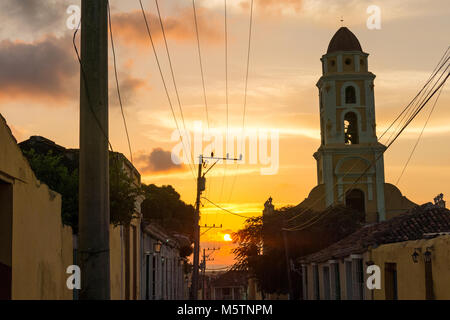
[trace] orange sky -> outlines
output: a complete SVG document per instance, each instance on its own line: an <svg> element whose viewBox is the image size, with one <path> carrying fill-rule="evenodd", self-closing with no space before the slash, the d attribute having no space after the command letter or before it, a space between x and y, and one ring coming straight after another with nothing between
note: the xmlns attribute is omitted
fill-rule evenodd
<svg viewBox="0 0 450 320"><path fill-rule="evenodd" d="M329 41L340 25L340 16L359 39L364 52L369 53L369 70L376 74L375 87L377 130L381 133L422 86L448 45L450 3L444 0L433 1L433 5L416 0L349 1L329 0L278 1L256 0L247 98L246 129L276 129L280 132L279 155L279 172L275 175L260 175L261 165L242 164L237 172L235 164L217 165L208 175L206 197L232 211L247 216L260 214L265 200L271 195L277 207L301 202L316 183L316 166L312 155L320 144L317 90L315 84L321 74L320 58L325 52ZM66 28L67 7L81 1L23 1L23 6L12 0L4 0L0 6L0 14L4 27L0 32L0 111L7 120L19 142L33 135L41 135L67 147L78 147L78 111L79 69L71 43L72 30ZM195 180L187 168L167 168L148 163L153 150L158 148L167 153L178 143L170 139L175 127L139 10L138 1L111 0L113 28L124 104L136 166L141 171L144 183L172 184L186 202L193 203L195 198ZM406 196L416 203L431 201L439 193L449 194L450 165L450 113L448 88L444 90L415 154L398 186ZM191 1L159 0L187 129L193 132L195 121L206 124ZM197 0L201 44L211 128L226 131L223 0ZM248 0L228 0L229 130L241 130L249 13ZM215 260L210 263L211 268L224 266L232 262L231 245L223 242L223 235L240 229L244 219L225 213L205 202L200 223L223 225L223 229L211 229L202 238L205 246L223 248L213 254ZM422 127L428 112L426 108L385 155L386 182L395 182ZM114 86L113 71L110 68L110 139L114 149L128 155L128 148ZM154 1L144 1L177 117L181 122L158 23ZM381 7L381 30L368 30L366 9L371 3Z"/></svg>

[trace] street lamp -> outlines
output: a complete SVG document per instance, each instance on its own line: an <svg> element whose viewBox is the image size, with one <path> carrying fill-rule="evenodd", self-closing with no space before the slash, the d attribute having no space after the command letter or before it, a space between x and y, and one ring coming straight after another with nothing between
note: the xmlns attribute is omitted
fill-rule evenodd
<svg viewBox="0 0 450 320"><path fill-rule="evenodd" d="M418 254L417 249L414 249L414 253L410 256L412 256L413 263L418 263L419 252Z"/></svg>
<svg viewBox="0 0 450 320"><path fill-rule="evenodd" d="M161 241L157 240L159 241L157 241L154 243L153 244L153 249L154 253L159 253L161 252L161 248L162 244Z"/></svg>

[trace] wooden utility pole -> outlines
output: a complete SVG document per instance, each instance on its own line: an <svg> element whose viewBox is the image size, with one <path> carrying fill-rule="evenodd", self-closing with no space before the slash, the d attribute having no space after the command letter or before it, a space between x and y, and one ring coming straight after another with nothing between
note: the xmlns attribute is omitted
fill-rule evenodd
<svg viewBox="0 0 450 320"><path fill-rule="evenodd" d="M228 153L226 158L220 157L215 157L212 152L210 157L206 157L202 155L199 156L198 172L197 181L197 193L195 206L194 227L194 245L193 268L192 281L190 291L190 300L198 300L198 294L199 263L200 245L200 228L199 224L200 218L200 200L201 194L205 189L205 176L214 166L218 161L223 160L230 160L235 161L242 160L242 153L239 159L233 159L229 158ZM202 175L202 170L204 163L204 159L217 160L214 164L210 166L208 170Z"/></svg>
<svg viewBox="0 0 450 320"><path fill-rule="evenodd" d="M289 245L287 237L287 231L283 229L282 233L284 246L286 265L286 269L288 281L289 299L289 300L293 300L294 299L293 288L291 270L289 252ZM286 221L284 224L285 224L286 227Z"/></svg>
<svg viewBox="0 0 450 320"><path fill-rule="evenodd" d="M197 193L195 206L194 225L194 244L193 271L191 288L190 295L190 300L197 300L198 290L198 284L199 262L199 255L200 233L200 228L199 224L200 216L199 212L200 206L200 200L201 192L205 190L205 179L202 175L203 160L203 156L201 154L199 157L198 171L197 182Z"/></svg>
<svg viewBox="0 0 450 320"><path fill-rule="evenodd" d="M219 250L219 248L205 249L204 247L203 252L202 271L202 300L205 300L206 298L206 291L205 293L206 287L206 262L208 261L212 261L215 259L210 259L209 256L211 255L206 256L206 250L210 251L214 251Z"/></svg>
<svg viewBox="0 0 450 320"><path fill-rule="evenodd" d="M99 299L105 300L110 298L110 275L109 230L110 219L109 202L109 169L108 146L108 47L107 0L82 0L81 19L81 55L80 86L80 143L79 166L79 240L78 263L81 269L81 282L80 299L88 300Z"/></svg>
<svg viewBox="0 0 450 320"><path fill-rule="evenodd" d="M205 294L205 282L206 264L206 254L205 252L206 250L207 249L203 248L203 254L202 271L202 300L205 300L206 295Z"/></svg>

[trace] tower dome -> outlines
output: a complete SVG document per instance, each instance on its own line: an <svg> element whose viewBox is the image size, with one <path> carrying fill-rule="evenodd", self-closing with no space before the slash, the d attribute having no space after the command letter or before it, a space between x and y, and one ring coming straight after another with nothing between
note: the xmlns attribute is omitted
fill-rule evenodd
<svg viewBox="0 0 450 320"><path fill-rule="evenodd" d="M327 54L340 51L358 51L362 52L362 49L358 39L347 27L341 27L335 34L332 38L330 42L328 47Z"/></svg>

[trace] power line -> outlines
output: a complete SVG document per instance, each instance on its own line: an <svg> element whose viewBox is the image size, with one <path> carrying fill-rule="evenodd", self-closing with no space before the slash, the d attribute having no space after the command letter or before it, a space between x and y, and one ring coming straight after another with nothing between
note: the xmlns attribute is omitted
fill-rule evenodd
<svg viewBox="0 0 450 320"><path fill-rule="evenodd" d="M205 82L204 75L203 65L201 51L199 32L198 28L197 15L195 0L192 0L193 11L194 19L195 30L197 42L198 55L201 77L203 92L203 96L205 108L206 120L207 120L208 132L210 129L210 125L208 107ZM211 183L211 179L208 182L208 187L206 191L208 196ZM207 216L206 218L206 223L207 221ZM213 149L214 151L214 146Z"/></svg>
<svg viewBox="0 0 450 320"><path fill-rule="evenodd" d="M253 16L253 0L251 0L250 7L249 33L248 36L247 58L246 73L245 79L244 98L243 108L242 127L241 140L241 144L240 148L241 152L245 154L245 134L244 136L245 130L245 121L247 101L248 82L249 68L250 63L251 41L252 34ZM238 162L236 169L233 179L231 187L230 195L228 201L230 202L233 192L239 169L240 167Z"/></svg>
<svg viewBox="0 0 450 320"><path fill-rule="evenodd" d="M225 41L225 81L226 111L226 131L225 148L227 154L228 152L228 139L229 117L229 112L228 89L228 47L227 14L227 0L224 0L224 19ZM227 164L228 163L224 162L224 172L222 180L222 184L221 188L220 199L219 201L221 201L223 193L225 178L226 174Z"/></svg>
<svg viewBox="0 0 450 320"><path fill-rule="evenodd" d="M397 180L395 185L398 185L413 155L426 127L429 120L435 108L437 101L438 101L444 87L442 86L429 114L420 133L410 154L404 166L400 175Z"/></svg>
<svg viewBox="0 0 450 320"><path fill-rule="evenodd" d="M192 0L194 17L195 27L197 42L198 53L201 76L202 81L203 93L205 108L207 121L208 129L208 131L210 127L209 122L208 106L206 92L204 76L202 60L201 52L199 35L197 19L197 15L196 11L195 0Z"/></svg>
<svg viewBox="0 0 450 320"><path fill-rule="evenodd" d="M157 64L162 81L168 101L172 114L174 120L179 134L179 138L181 142L186 155L191 155L191 152L188 153L186 149L176 117L165 80L162 71L161 67L154 43L151 33L149 23L148 23L144 8L141 0L139 0L140 5L147 31L151 44L153 51ZM194 179L196 178L194 171L192 167L191 161L192 155L191 157L187 156L189 162L189 166Z"/></svg>
<svg viewBox="0 0 450 320"><path fill-rule="evenodd" d="M216 207L226 212L239 217L247 219L252 217L249 217L235 213L220 206L213 202L207 198L205 197L203 197L201 198L207 201Z"/></svg>
<svg viewBox="0 0 450 320"><path fill-rule="evenodd" d="M111 19L111 15L109 1L107 1L108 9L108 18L110 33L110 37L112 49L114 66L114 71L117 91L120 108L123 121L126 134L127 138L128 145L130 156L130 160L132 164L133 162L133 158L131 146L130 139L128 131L127 124L124 112L122 101L119 84L117 71L116 56L114 42L113 37L113 33Z"/></svg>
<svg viewBox="0 0 450 320"><path fill-rule="evenodd" d="M401 112L388 127L380 136L378 139L380 141L382 138L399 119L401 116L402 118L399 123L401 123L406 115L406 113L410 107L418 98L420 99L425 91L427 87L439 71L445 64L448 60L448 57L446 60L445 58L450 48L450 45L446 50L434 69L429 78L423 86L416 95ZM392 133L391 135L386 142L387 143L390 139L392 137ZM395 128L394 132L397 130L398 126L397 124L396 130ZM445 59L443 63L442 61Z"/></svg>
<svg viewBox="0 0 450 320"><path fill-rule="evenodd" d="M159 7L158 0L155 0L156 8L157 8L158 16L163 36L164 41L169 64L172 78L175 91L177 99L179 109L182 120L183 126L186 133L188 132L186 128L182 107L176 82L172 63L170 54L163 24L161 16ZM189 146L189 150L191 150L191 147L190 140L188 140ZM190 151L192 163L193 162L194 162L192 153Z"/></svg>

